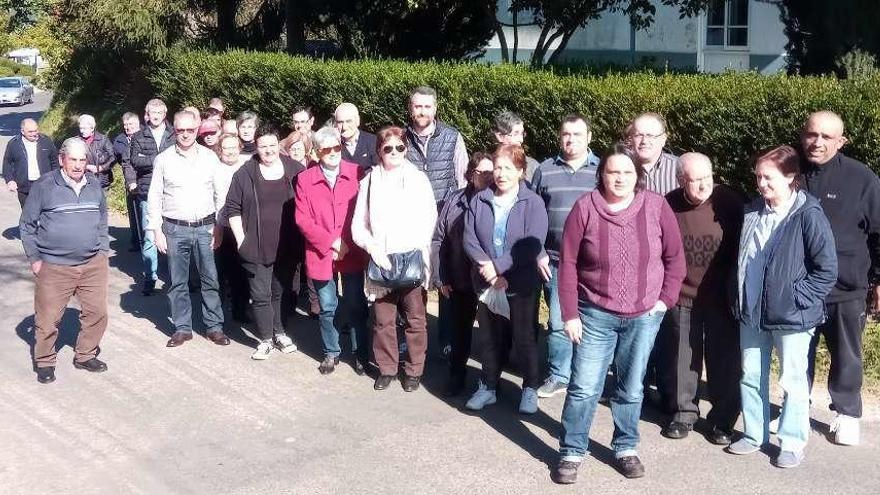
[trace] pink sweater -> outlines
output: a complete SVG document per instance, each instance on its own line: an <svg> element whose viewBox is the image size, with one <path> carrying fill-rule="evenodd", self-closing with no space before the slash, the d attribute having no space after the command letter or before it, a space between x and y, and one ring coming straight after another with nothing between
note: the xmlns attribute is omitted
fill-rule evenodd
<svg viewBox="0 0 880 495"><path fill-rule="evenodd" d="M680 231L673 212L663 197L650 191L639 191L627 209L612 213L600 191L594 191L581 197L575 204L565 224L561 246L558 285L563 321L578 318L578 299L587 301L607 311L625 317L639 316L652 308L659 299L670 308L676 303L686 270Z"/></svg>

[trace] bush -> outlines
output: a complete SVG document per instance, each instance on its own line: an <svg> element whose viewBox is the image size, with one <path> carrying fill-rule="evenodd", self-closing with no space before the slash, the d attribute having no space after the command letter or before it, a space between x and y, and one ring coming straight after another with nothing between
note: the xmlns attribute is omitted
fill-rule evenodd
<svg viewBox="0 0 880 495"><path fill-rule="evenodd" d="M33 77L35 73L32 67L18 63L12 60L4 58L0 58L0 77L16 76Z"/></svg>

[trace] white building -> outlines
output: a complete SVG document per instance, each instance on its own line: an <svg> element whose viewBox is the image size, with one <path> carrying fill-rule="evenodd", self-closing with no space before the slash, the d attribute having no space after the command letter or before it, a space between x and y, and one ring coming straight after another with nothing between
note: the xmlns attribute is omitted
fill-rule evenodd
<svg viewBox="0 0 880 495"><path fill-rule="evenodd" d="M558 60L581 62L608 62L627 65L647 63L660 66L696 68L706 72L719 72L726 69L743 70L755 69L767 75L785 69L785 37L778 6L766 0L718 0L713 7L695 17L681 19L677 8L663 5L657 0L653 0L656 10L653 25L643 30L632 30L628 17L621 13L607 13L598 19L592 21L574 34ZM518 61L528 61L540 34L539 26L518 27L519 41ZM500 44L496 35L489 43L485 58L492 61L502 60ZM509 0L499 0L499 20L510 24ZM513 28L505 27L507 45L512 46Z"/></svg>

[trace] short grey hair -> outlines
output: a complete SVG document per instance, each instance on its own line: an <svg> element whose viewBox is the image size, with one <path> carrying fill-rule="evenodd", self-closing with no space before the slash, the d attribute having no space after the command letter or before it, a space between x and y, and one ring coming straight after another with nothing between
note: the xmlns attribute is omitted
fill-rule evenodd
<svg viewBox="0 0 880 495"><path fill-rule="evenodd" d="M423 85L424 86L419 86L415 88L410 92L409 96L409 100L412 100L413 96L418 95L432 96L436 102L437 98L437 92L431 87Z"/></svg>
<svg viewBox="0 0 880 495"><path fill-rule="evenodd" d="M319 129L314 133L313 138L314 147L318 149L322 148L326 143L335 142L335 144L341 143L341 137L339 132L335 127L325 126Z"/></svg>
<svg viewBox="0 0 880 495"><path fill-rule="evenodd" d="M134 113L135 112L125 112L122 116L121 120L124 122L133 119L137 119L140 124L140 121L141 117Z"/></svg>
<svg viewBox="0 0 880 495"><path fill-rule="evenodd" d="M89 114L83 114L79 116L78 121L78 125L82 126L83 125L91 124L94 127L96 127L96 122L95 117Z"/></svg>
<svg viewBox="0 0 880 495"><path fill-rule="evenodd" d="M59 153L62 156L68 156L71 151L75 148L80 148L84 153L88 153L88 148L85 142L79 137L72 137L64 140L60 148Z"/></svg>
<svg viewBox="0 0 880 495"><path fill-rule="evenodd" d="M257 114L251 111L243 111L237 116L236 121L238 127L243 123L247 121L253 120L256 127L260 127L260 120Z"/></svg>
<svg viewBox="0 0 880 495"><path fill-rule="evenodd" d="M148 101L145 107L145 110L148 111L151 109L161 110L167 112L167 106L163 100L155 98Z"/></svg>
<svg viewBox="0 0 880 495"><path fill-rule="evenodd" d="M524 121L520 116L513 112L508 110L504 110L496 115L493 122L493 131L500 134L505 135L510 134L515 126L520 125L524 125Z"/></svg>
<svg viewBox="0 0 880 495"><path fill-rule="evenodd" d="M175 127L179 119L186 117L192 118L194 122L198 125L199 117L188 110L182 110L175 113L172 121Z"/></svg>

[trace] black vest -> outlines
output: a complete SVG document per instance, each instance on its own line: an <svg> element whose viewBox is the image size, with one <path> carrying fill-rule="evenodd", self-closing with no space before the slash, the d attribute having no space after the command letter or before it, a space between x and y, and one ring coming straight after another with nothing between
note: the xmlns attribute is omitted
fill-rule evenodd
<svg viewBox="0 0 880 495"><path fill-rule="evenodd" d="M431 184L436 202L441 202L458 189L458 183L456 177L454 160L455 148L459 134L457 130L438 121L437 120L434 133L429 137L426 148L427 154L422 153L422 149L419 143L419 139L409 125L406 130L407 142L407 159L427 175Z"/></svg>

